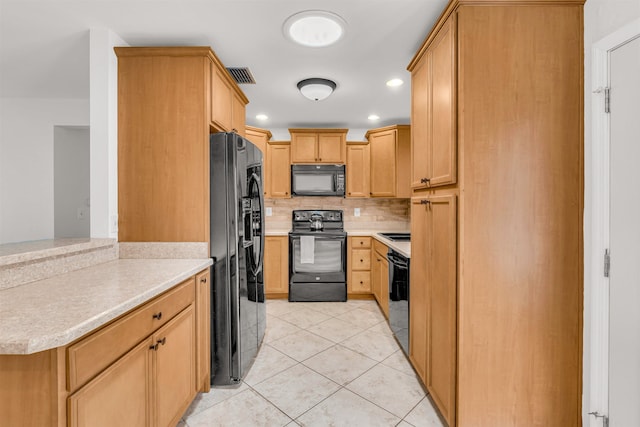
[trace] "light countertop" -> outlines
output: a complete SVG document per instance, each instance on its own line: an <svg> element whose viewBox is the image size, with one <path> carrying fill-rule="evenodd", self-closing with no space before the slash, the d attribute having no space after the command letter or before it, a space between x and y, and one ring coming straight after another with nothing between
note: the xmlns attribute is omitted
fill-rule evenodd
<svg viewBox="0 0 640 427"><path fill-rule="evenodd" d="M411 254L411 246L410 242L394 242L380 235L378 230L352 230L346 229L347 235L350 236L365 236L374 238L405 256L410 258ZM289 230L279 229L273 229L266 232L266 236L288 236ZM406 230L386 230L383 232L409 232Z"/></svg>
<svg viewBox="0 0 640 427"><path fill-rule="evenodd" d="M211 259L119 259L0 291L0 354L29 354L66 345L158 295L211 265Z"/></svg>

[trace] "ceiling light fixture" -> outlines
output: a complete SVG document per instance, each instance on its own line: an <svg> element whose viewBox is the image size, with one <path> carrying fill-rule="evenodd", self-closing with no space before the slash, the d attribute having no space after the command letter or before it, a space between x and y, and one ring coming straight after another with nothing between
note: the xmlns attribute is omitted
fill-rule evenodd
<svg viewBox="0 0 640 427"><path fill-rule="evenodd" d="M394 78L386 82L386 85L390 87L396 87L400 86L404 83L403 80L402 80L398 78Z"/></svg>
<svg viewBox="0 0 640 427"><path fill-rule="evenodd" d="M264 114L258 114L257 116L256 114L256 119L260 121L266 121L268 118L268 116Z"/></svg>
<svg viewBox="0 0 640 427"><path fill-rule="evenodd" d="M368 116L368 120L372 121L376 121L380 119L380 117L378 115L372 114Z"/></svg>
<svg viewBox="0 0 640 427"><path fill-rule="evenodd" d="M308 79L304 79L297 83L297 88L301 91L302 95L311 100L318 101L326 98L336 89L336 83L331 80L320 78L310 78Z"/></svg>
<svg viewBox="0 0 640 427"><path fill-rule="evenodd" d="M290 16L285 22L283 26L283 32L286 37L295 42L304 46L311 47L323 47L331 45L335 43L342 38L345 32L346 22L339 16L330 12L317 10L308 10Z"/></svg>

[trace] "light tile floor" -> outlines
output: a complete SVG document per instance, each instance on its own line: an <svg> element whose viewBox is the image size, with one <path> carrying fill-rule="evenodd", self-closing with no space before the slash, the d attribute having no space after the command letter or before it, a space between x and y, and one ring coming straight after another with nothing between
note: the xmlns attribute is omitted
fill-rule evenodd
<svg viewBox="0 0 640 427"><path fill-rule="evenodd" d="M264 342L250 371L239 387L216 387L206 394L199 394L177 427L319 426L364 426L439 427L443 426L409 363L400 349L376 303L372 301L351 300L345 303L292 303L282 300L268 300L267 305L267 330Z"/></svg>

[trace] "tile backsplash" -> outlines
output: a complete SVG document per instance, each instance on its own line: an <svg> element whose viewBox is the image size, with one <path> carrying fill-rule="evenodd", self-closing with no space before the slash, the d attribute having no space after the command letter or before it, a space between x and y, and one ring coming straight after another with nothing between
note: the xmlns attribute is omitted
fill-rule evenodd
<svg viewBox="0 0 640 427"><path fill-rule="evenodd" d="M292 210L306 209L343 210L344 214L345 227L346 231L366 230L379 231L396 231L409 230L409 225L410 199L389 199L367 198L362 199L331 197L297 197L289 199L265 199L265 207L272 208L272 216L266 216L266 231L287 231L291 228ZM360 217L354 216L354 208L360 208Z"/></svg>

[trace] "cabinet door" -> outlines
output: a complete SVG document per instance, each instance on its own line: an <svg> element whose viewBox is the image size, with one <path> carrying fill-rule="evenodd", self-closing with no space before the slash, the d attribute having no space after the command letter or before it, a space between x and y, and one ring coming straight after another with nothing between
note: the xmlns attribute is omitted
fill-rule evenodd
<svg viewBox="0 0 640 427"><path fill-rule="evenodd" d="M411 201L411 250L410 281L409 358L414 368L424 383L427 383L426 371L427 357L427 311L428 307L427 298L427 262L429 258L429 239L427 219L427 206L421 203L423 199L414 197Z"/></svg>
<svg viewBox="0 0 640 427"><path fill-rule="evenodd" d="M193 304L191 305L155 333L153 338L156 348L154 352L154 360L155 384L154 391L155 425L161 427L176 425L196 394L195 315Z"/></svg>
<svg viewBox="0 0 640 427"><path fill-rule="evenodd" d="M343 164L345 161L344 157L345 135L341 133L319 133L317 142L318 148L317 147L318 157L317 162Z"/></svg>
<svg viewBox="0 0 640 427"><path fill-rule="evenodd" d="M347 145L347 156L346 175L347 197L369 197L370 189L369 190L370 170L370 161L369 144Z"/></svg>
<svg viewBox="0 0 640 427"><path fill-rule="evenodd" d="M288 280L289 276L288 263L288 237L282 236L267 236L265 239L265 255L264 270L265 292L267 297L285 297L288 293Z"/></svg>
<svg viewBox="0 0 640 427"><path fill-rule="evenodd" d="M389 265L388 261L385 257L381 257L380 264L380 298L379 303L382 310L387 320L389 316Z"/></svg>
<svg viewBox="0 0 640 427"><path fill-rule="evenodd" d="M431 58L430 94L432 98L429 113L431 117L430 124L430 160L429 187L452 184L456 182L457 173L456 122L456 43L455 14L452 14L439 31L430 48L428 54Z"/></svg>
<svg viewBox="0 0 640 427"><path fill-rule="evenodd" d="M290 172L291 168L290 163L290 144L273 144L269 143L267 150L268 165L266 173L268 178L269 190L269 196L273 198L290 198L290 191L291 183Z"/></svg>
<svg viewBox="0 0 640 427"><path fill-rule="evenodd" d="M210 386L210 299L211 295L210 291L211 287L210 275L209 270L196 275L196 310L197 322L196 326L197 336L197 388L208 393Z"/></svg>
<svg viewBox="0 0 640 427"><path fill-rule="evenodd" d="M318 136L314 133L302 133L298 134L292 134L291 147L291 163L314 163L318 161L318 155L317 148Z"/></svg>
<svg viewBox="0 0 640 427"><path fill-rule="evenodd" d="M427 232L431 242L431 249L427 264L428 277L427 298L428 327L427 362L427 378L426 385L434 401L449 425L455 425L456 358L457 314L457 280L456 267L457 245L456 200L454 194L445 196L433 196L428 198L429 202L427 206L428 227Z"/></svg>
<svg viewBox="0 0 640 427"><path fill-rule="evenodd" d="M240 135L244 137L246 133L245 134L246 118L246 109L243 100L239 97L235 91L232 91L231 104L232 117L231 118L231 129Z"/></svg>
<svg viewBox="0 0 640 427"><path fill-rule="evenodd" d="M370 144L370 192L372 197L394 197L396 193L396 130L390 130L377 133L371 134L369 138Z"/></svg>
<svg viewBox="0 0 640 427"><path fill-rule="evenodd" d="M245 126L245 137L257 146L261 151L266 158L267 144L269 137L266 131L260 131L254 130Z"/></svg>
<svg viewBox="0 0 640 427"><path fill-rule="evenodd" d="M411 187L414 189L426 188L430 172L428 165L429 154L428 139L430 125L430 100L429 83L430 61L431 56L427 53L421 59L412 72L411 116L411 150L412 154L411 159Z"/></svg>
<svg viewBox="0 0 640 427"><path fill-rule="evenodd" d="M151 425L150 412L151 383L149 379L149 372L151 372L152 340L148 338L126 354L94 379L69 398L69 426L74 427L107 427L120 426L147 427ZM37 401L32 403L37 406Z"/></svg>
<svg viewBox="0 0 640 427"><path fill-rule="evenodd" d="M232 90L221 71L212 63L212 86L211 121L220 131L230 131L232 128Z"/></svg>
<svg viewBox="0 0 640 427"><path fill-rule="evenodd" d="M350 278L350 292L355 293L371 293L371 271L352 271Z"/></svg>

